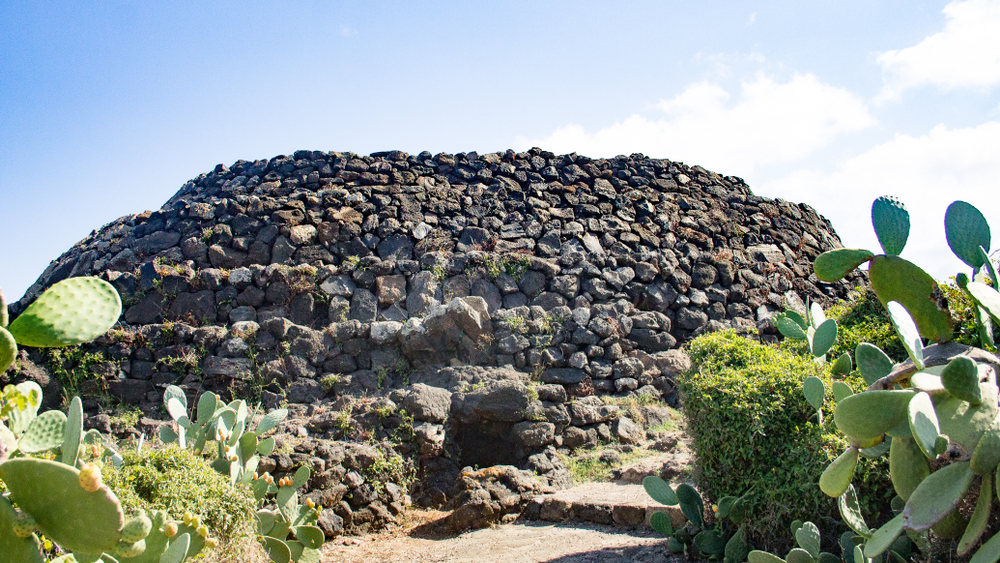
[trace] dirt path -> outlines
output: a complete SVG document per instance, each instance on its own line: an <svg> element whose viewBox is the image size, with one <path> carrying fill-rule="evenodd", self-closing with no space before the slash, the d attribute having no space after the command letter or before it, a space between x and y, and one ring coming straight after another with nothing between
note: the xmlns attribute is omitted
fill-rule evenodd
<svg viewBox="0 0 1000 563"><path fill-rule="evenodd" d="M530 522L506 524L453 536L444 535L436 522L448 513L432 511L412 511L407 527L384 533L350 538L328 543L323 549L323 563L543 563L680 563L683 559L669 554L664 545L664 539L650 530L628 530L588 523L572 523Z"/></svg>

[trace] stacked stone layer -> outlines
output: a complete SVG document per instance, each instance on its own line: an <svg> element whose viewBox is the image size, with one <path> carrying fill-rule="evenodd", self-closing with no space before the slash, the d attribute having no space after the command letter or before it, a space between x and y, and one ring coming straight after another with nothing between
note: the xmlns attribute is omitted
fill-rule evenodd
<svg viewBox="0 0 1000 563"><path fill-rule="evenodd" d="M841 245L830 224L807 205L755 196L741 179L642 155L599 160L532 149L523 153L410 155L395 151L366 156L309 151L217 168L190 181L158 211L123 217L91 234L50 265L12 312L19 312L48 286L70 276L95 275L114 283L126 305L119 327L87 346L108 360L94 368L117 399L153 409L167 384L181 384L193 397L204 390L256 394L267 402L312 405L381 395L390 410L401 406L412 415L424 482L433 483L435 474L458 476L463 450L480 465L509 463L533 469L549 487L566 486L566 475L552 448L574 448L614 440L627 444L643 440L643 429L595 396L644 393L673 400L674 379L686 366L678 347L698 333L726 328L768 332L773 314L809 299L825 302L844 297L860 278L829 284L818 282L810 266L818 254ZM301 425L303 434L352 440L334 414ZM370 417L370 436L385 437L400 424ZM502 460L476 445L495 438L510 455ZM426 499L446 495L448 482L423 487Z"/></svg>

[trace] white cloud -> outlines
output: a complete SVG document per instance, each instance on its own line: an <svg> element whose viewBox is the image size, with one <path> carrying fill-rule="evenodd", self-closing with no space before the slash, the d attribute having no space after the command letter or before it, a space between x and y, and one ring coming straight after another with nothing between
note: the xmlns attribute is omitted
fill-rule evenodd
<svg viewBox="0 0 1000 563"><path fill-rule="evenodd" d="M756 12L753 13L752 12L746 24L747 28L755 23L756 16Z"/></svg>
<svg viewBox="0 0 1000 563"><path fill-rule="evenodd" d="M884 87L877 99L882 100L896 99L904 89L925 85L934 85L945 89L964 88L984 89L1000 84L1000 0L968 0L963 2L953 1L942 10L947 20L943 31L927 37L916 45L907 48L885 52L877 58L883 70Z"/></svg>
<svg viewBox="0 0 1000 563"><path fill-rule="evenodd" d="M813 170L798 170L778 179L750 183L756 193L798 202L806 201L831 221L846 246L866 248L881 252L870 222L870 208L873 200L882 195L895 195L903 201L911 215L911 233L902 256L921 266L938 279L944 279L968 268L954 257L947 245L943 227L944 211L952 201L963 200L975 205L986 217L994 229L1000 228L1000 161L996 157L996 147L1000 146L1000 121L991 121L975 127L952 129L939 125L920 137L900 135L844 162L836 171L829 173ZM1000 231L994 230L993 247L1000 247Z"/></svg>
<svg viewBox="0 0 1000 563"><path fill-rule="evenodd" d="M353 37L359 35L357 30L346 25L340 25L340 35L343 37Z"/></svg>
<svg viewBox="0 0 1000 563"><path fill-rule="evenodd" d="M798 74L783 84L763 75L742 83L737 100L731 102L732 95L719 85L709 82L693 83L675 97L658 103L655 107L666 115L654 118L636 114L622 121L594 132L588 132L582 126L573 124L560 127L548 136L538 139L517 138L514 145L523 148L538 146L557 152L577 152L591 156L610 156L637 152L700 164L711 169L745 177L761 166L795 161L825 145L838 136L870 127L876 122L860 98L843 89L822 83L816 76Z"/></svg>

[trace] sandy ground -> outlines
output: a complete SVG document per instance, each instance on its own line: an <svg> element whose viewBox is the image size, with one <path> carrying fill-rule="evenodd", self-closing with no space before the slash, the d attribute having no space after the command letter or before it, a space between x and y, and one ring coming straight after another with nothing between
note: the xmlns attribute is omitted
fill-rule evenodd
<svg viewBox="0 0 1000 563"><path fill-rule="evenodd" d="M683 558L671 555L664 546L664 539L650 530L624 530L613 527L582 523L529 522L506 524L456 535L447 535L437 523L448 513L433 511L414 511L409 514L408 524L392 531L332 541L323 546L323 563L482 563L491 562L514 563L652 563L681 562Z"/></svg>

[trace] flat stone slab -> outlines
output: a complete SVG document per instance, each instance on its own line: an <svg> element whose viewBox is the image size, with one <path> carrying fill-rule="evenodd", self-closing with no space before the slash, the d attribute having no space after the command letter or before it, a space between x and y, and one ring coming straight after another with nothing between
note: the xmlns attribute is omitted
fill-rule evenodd
<svg viewBox="0 0 1000 563"><path fill-rule="evenodd" d="M662 511L668 514L675 526L682 526L686 520L678 506L668 507L657 502L648 496L641 485L612 483L589 483L555 493L537 496L528 506L522 514L524 518L557 522L566 521L581 521L601 524L631 527L648 526L650 517L653 513Z"/></svg>

